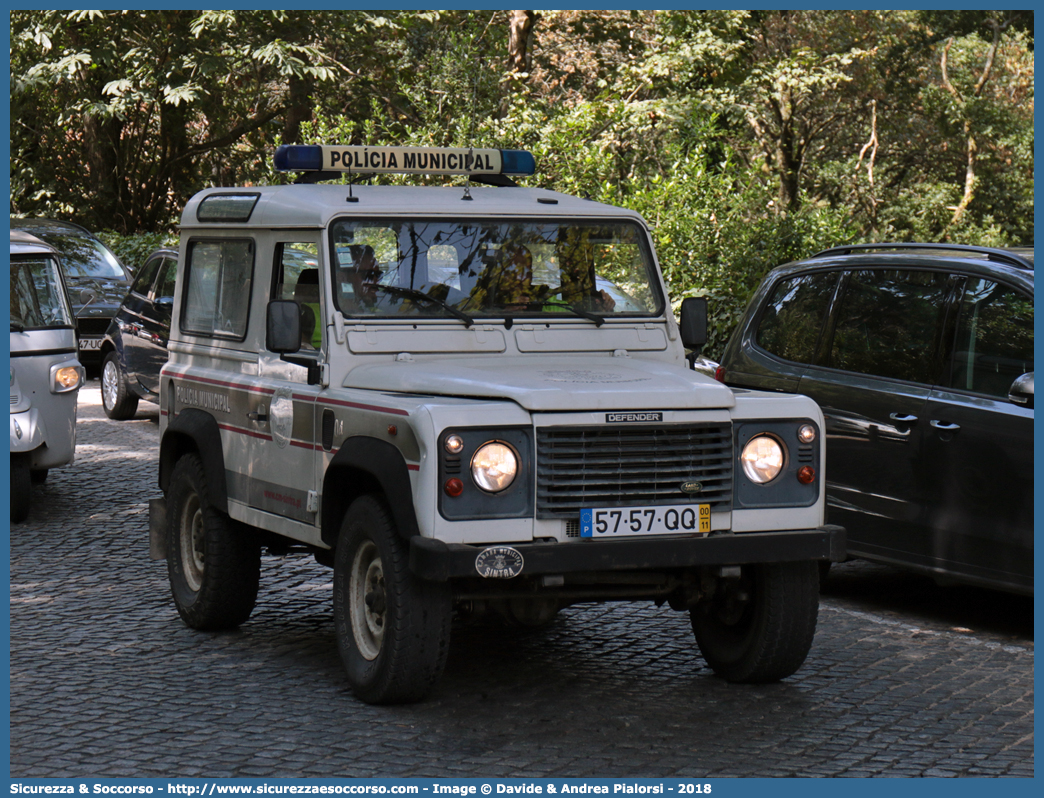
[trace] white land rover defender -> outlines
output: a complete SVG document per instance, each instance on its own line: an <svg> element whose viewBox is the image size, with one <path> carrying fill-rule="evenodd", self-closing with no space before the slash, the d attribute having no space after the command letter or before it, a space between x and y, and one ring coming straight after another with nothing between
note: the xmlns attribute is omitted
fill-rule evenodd
<svg viewBox="0 0 1044 798"><path fill-rule="evenodd" d="M569 603L648 599L689 613L696 641L709 666L730 681L759 682L785 678L801 666L812 644L818 609L818 564L844 558L844 530L824 525L823 418L816 404L804 397L730 389L687 368L684 347L699 348L706 334L706 306L696 299L684 303L680 328L673 317L645 221L635 212L545 190L518 187L510 177L534 173L533 156L520 151L288 145L276 153L277 169L303 173L295 185L204 190L184 210L168 361L162 372L159 483L165 497L150 503L151 556L166 559L175 605L187 625L200 629L232 628L248 619L257 598L261 552L308 551L334 570L333 608L339 648L354 694L371 704L419 700L432 689L446 662L452 615L495 611L518 624L543 624ZM354 176L396 172L468 175L466 187L316 184L347 171Z"/></svg>

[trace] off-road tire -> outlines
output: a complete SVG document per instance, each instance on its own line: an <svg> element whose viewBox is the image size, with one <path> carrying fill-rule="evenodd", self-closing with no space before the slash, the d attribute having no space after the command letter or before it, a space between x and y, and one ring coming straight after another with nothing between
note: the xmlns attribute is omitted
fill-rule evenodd
<svg viewBox="0 0 1044 798"><path fill-rule="evenodd" d="M42 469L30 469L30 477L32 484L44 484L48 478L49 469L44 468Z"/></svg>
<svg viewBox="0 0 1044 798"><path fill-rule="evenodd" d="M10 465L11 471L11 492L10 496L11 516L11 523L20 523L25 521L29 515L31 503L31 493L32 481L28 465L23 456L12 456Z"/></svg>
<svg viewBox="0 0 1044 798"><path fill-rule="evenodd" d="M107 354L101 366L101 375L100 379L103 408L108 418L115 420L125 420L133 418L137 409L139 398L131 392L126 383L126 379L121 367L117 353L114 351Z"/></svg>
<svg viewBox="0 0 1044 798"><path fill-rule="evenodd" d="M430 693L442 673L448 653L451 621L451 595L447 584L421 580L408 570L408 544L399 534L385 501L369 494L354 500L344 516L337 543L334 567L334 618L338 649L354 695L370 705L419 702Z"/></svg>
<svg viewBox="0 0 1044 798"><path fill-rule="evenodd" d="M747 683L764 683L776 681L791 675L803 664L811 647L818 615L818 565L813 561L744 565L740 579L722 580L715 595L690 609L692 629L703 657L715 672L730 682Z"/></svg>
<svg viewBox="0 0 1044 798"><path fill-rule="evenodd" d="M172 474L168 496L167 557L168 573L174 602L183 621L193 629L216 630L233 628L248 620L256 601L260 572L260 546L248 527L236 522L212 506L202 464L197 455L188 453L179 459Z"/></svg>

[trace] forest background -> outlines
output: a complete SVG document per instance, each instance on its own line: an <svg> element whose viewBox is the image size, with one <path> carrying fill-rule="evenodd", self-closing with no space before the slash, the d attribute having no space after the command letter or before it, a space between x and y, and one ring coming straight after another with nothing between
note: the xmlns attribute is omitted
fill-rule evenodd
<svg viewBox="0 0 1044 798"><path fill-rule="evenodd" d="M702 294L710 298L712 334L707 354L717 356L751 293L769 268L836 244L882 241L941 241L1003 246L1033 244L1034 63L1032 11L519 11L11 11L11 214L69 219L101 234L134 269L154 247L175 240L180 211L189 196L206 187L288 182L270 163L282 142L495 147L533 151L539 170L524 182L635 209L649 221L673 301Z"/></svg>

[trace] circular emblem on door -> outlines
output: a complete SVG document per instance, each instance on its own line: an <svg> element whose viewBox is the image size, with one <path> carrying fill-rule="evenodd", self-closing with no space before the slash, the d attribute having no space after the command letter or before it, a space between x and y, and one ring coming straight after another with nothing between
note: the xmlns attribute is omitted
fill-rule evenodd
<svg viewBox="0 0 1044 798"><path fill-rule="evenodd" d="M271 398L269 406L269 421L270 429L273 439L279 448L284 448L290 443L293 427L293 404L291 390L287 387L281 386L275 390Z"/></svg>
<svg viewBox="0 0 1044 798"><path fill-rule="evenodd" d="M524 561L522 554L514 548L504 546L488 547L480 552L476 558L475 567L480 576L487 578L512 578L518 575L523 569Z"/></svg>

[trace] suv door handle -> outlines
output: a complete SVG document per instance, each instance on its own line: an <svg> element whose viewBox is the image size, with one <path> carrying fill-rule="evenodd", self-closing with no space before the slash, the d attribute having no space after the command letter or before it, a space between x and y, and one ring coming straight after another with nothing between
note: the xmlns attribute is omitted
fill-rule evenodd
<svg viewBox="0 0 1044 798"><path fill-rule="evenodd" d="M930 423L932 427L941 431L951 432L955 432L960 429L960 425L933 419Z"/></svg>
<svg viewBox="0 0 1044 798"><path fill-rule="evenodd" d="M899 413L891 413L889 417L891 420L902 423L912 424L918 422L918 416Z"/></svg>
<svg viewBox="0 0 1044 798"><path fill-rule="evenodd" d="M268 418L267 414L263 411L252 411L247 413L247 417L251 420L258 423L262 423L267 422Z"/></svg>

